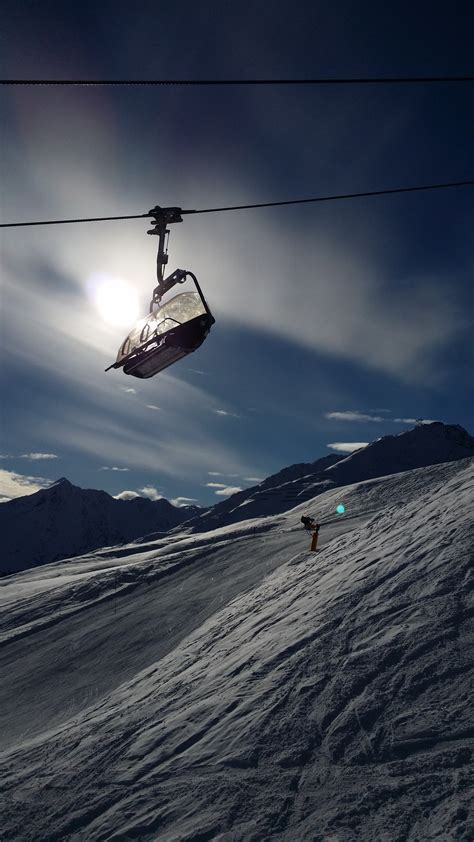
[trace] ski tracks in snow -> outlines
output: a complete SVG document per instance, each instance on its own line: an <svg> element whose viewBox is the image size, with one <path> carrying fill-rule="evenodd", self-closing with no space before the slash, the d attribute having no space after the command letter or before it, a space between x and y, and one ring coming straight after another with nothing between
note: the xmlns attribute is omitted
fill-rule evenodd
<svg viewBox="0 0 474 842"><path fill-rule="evenodd" d="M472 524L466 512L473 471L460 464L419 471L393 478L393 488L403 489L405 504L395 503L387 482L379 484L386 508L350 533L333 537L314 559L305 550L291 558L291 535L268 536L254 546L251 560L269 573L264 580L234 595L223 608L213 612L160 659L51 734L46 734L6 755L0 778L5 794L4 828L11 838L28 826L31 840L124 840L140 838L165 842L257 842L270 838L292 841L385 842L470 838L469 797L474 739L467 677L472 667L465 643L472 639L472 592L469 587L472 558ZM360 506L375 492L369 484L348 492ZM279 569L268 569L266 559L280 547ZM243 564L243 544L236 549L232 564Z"/></svg>

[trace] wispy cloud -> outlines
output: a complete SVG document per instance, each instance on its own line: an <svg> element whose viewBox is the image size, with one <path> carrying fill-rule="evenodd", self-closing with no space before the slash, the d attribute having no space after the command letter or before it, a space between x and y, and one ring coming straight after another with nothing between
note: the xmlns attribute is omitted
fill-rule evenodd
<svg viewBox="0 0 474 842"><path fill-rule="evenodd" d="M259 483L263 482L263 478L257 477L243 477L244 481Z"/></svg>
<svg viewBox="0 0 474 842"><path fill-rule="evenodd" d="M127 489L114 496L117 499L129 500L140 497L155 501L163 499L163 495L153 486L145 486L136 490Z"/></svg>
<svg viewBox="0 0 474 842"><path fill-rule="evenodd" d="M287 230L288 237L281 237L281 219L270 211L262 210L257 217L244 214L230 220L224 213L214 221L214 248L197 221L187 232L187 248L207 282L206 291L221 316L260 333L264 330L328 355L411 378L422 376L432 363L431 353L455 335L463 321L455 283L445 284L442 276L403 278L403 284L392 282L390 256L374 249L378 227L384 233L384 221L371 218L365 230L361 220L352 239L348 239L345 215L339 223L328 213L314 225L298 227L298 215ZM92 214L106 207L120 211L124 203L113 176L126 154L118 145L115 121L75 101L61 106L60 118L69 128L69 137L89 137L95 150L94 161L75 173L71 163L77 153L76 143L58 144L38 168L37 148L51 148L51 126L59 126L57 108L17 100L18 123L29 128L19 147L12 144L6 160L17 179L10 190L13 204L31 183L45 213L48 208L66 212L72 200L75 207L87 207ZM54 242L55 271L76 282L90 271L104 270L131 278L149 278L151 261L133 227L130 234L121 228L119 249L115 225L91 239L89 227ZM89 318L71 317L70 299L59 287L53 312L48 313L52 297L38 296L38 321L44 324L52 341L52 362L63 358L57 351L80 350L80 344L100 349L114 360L121 338ZM171 149L162 189L183 187L198 173L194 189L214 202L229 196L251 196L256 193L254 176L242 170L231 173L216 162L211 188L203 166L202 175L191 156L188 161L189 172L176 170ZM50 258L53 240L47 231L28 236L31 272L19 270L15 279L35 277L36 257ZM144 144L141 179L132 198L138 202L154 152L152 145ZM287 280L292 274L292 254L298 254L299 300L311 305L299 307ZM38 347L37 334L28 339L26 328L18 318L20 344L29 343L25 353L32 358ZM69 172L67 180L57 178L58 169ZM262 125L262 138L268 134L270 127ZM290 254L286 245L289 237L294 245ZM399 246L391 233L394 253ZM227 283L220 281L224 270Z"/></svg>
<svg viewBox="0 0 474 842"><path fill-rule="evenodd" d="M237 478L241 476L241 474L237 473L225 473L214 471L208 471L208 476L220 477Z"/></svg>
<svg viewBox="0 0 474 842"><path fill-rule="evenodd" d="M162 374L161 391L170 402L171 410L159 415L161 436L157 437L155 428L147 429L143 424L149 412L138 401L125 401L122 409L110 401L104 401L103 387L94 395L87 406L79 409L64 403L57 408L53 416L36 422L36 429L45 439L78 452L96 457L99 465L120 465L125 452L128 467L135 469L143 468L188 481L200 481L204 473L214 467L225 476L250 474L253 466L242 461L238 449L217 439L209 425L196 425L195 415L208 401L208 397L195 387L174 378L166 379ZM196 409L190 413L190 404Z"/></svg>
<svg viewBox="0 0 474 842"><path fill-rule="evenodd" d="M114 496L115 499L122 500L129 500L140 497L142 495L140 495L136 492L132 490L125 490Z"/></svg>
<svg viewBox="0 0 474 842"><path fill-rule="evenodd" d="M140 495L154 501L161 499L163 499L163 495L153 486L145 486L137 490Z"/></svg>
<svg viewBox="0 0 474 842"><path fill-rule="evenodd" d="M124 467L108 466L104 466L99 468L100 471L106 471L123 472L127 472L131 469Z"/></svg>
<svg viewBox="0 0 474 842"><path fill-rule="evenodd" d="M351 453L359 449L367 446L370 442L336 442L325 445L329 448L338 451L336 452Z"/></svg>
<svg viewBox="0 0 474 842"><path fill-rule="evenodd" d="M20 458L28 459L32 461L47 460L56 459L59 457L55 454L51 453L32 452L30 453L21 454Z"/></svg>
<svg viewBox="0 0 474 842"><path fill-rule="evenodd" d="M216 234L229 267L238 267L239 281L233 284L234 271L230 270L228 287L210 286L210 295L223 316L260 332L266 331L328 355L413 381L433 373L433 354L467 324L453 290L457 286L444 284L442 276L404 278L403 286L391 282L388 255L377 254L373 247L374 229L363 230L363 222L358 229L358 242L353 239L342 248L345 230L331 219L322 220L310 231L292 230L291 235L298 258L299 300L311 302L312 306L295 308L295 301L286 281L292 270L285 244L279 234L279 223L263 211L256 230L254 221L244 216L238 220L239 237L225 219L215 220ZM215 275L204 245L198 241L198 235L190 232L191 250L209 277ZM265 269L256 273L255 266L265 256ZM247 245L244 254L237 244L244 239ZM268 296L268 280L272 283L272 295ZM314 277L318 278L317 293L314 286Z"/></svg>
<svg viewBox="0 0 474 842"><path fill-rule="evenodd" d="M120 390L126 392L124 393L136 394L136 389L135 389L132 387L120 386L119 388Z"/></svg>
<svg viewBox="0 0 474 842"><path fill-rule="evenodd" d="M414 424L419 424L421 425L435 423L435 421L431 419L426 419L404 418L396 418L392 419L395 423Z"/></svg>
<svg viewBox="0 0 474 842"><path fill-rule="evenodd" d="M324 417L330 420L352 422L367 422L400 423L412 425L416 423L421 424L429 424L434 422L430 419L404 418L397 417L392 418L369 414L358 411L336 411L324 413ZM388 415L392 412L386 409L379 409L375 412L382 412Z"/></svg>
<svg viewBox="0 0 474 842"><path fill-rule="evenodd" d="M10 454L6 454L0 455L0 459L14 459L18 458L25 459L32 461L49 460L55 459L59 458L57 454L50 453L34 452L29 453L25 453L15 456Z"/></svg>
<svg viewBox="0 0 474 842"><path fill-rule="evenodd" d="M157 410L160 411L160 407L156 406L157 405L146 404L146 408L153 410Z"/></svg>
<svg viewBox="0 0 474 842"><path fill-rule="evenodd" d="M22 475L15 472L0 469L0 496L3 502L23 496L32 494L51 485L53 481L44 478Z"/></svg>
<svg viewBox="0 0 474 842"><path fill-rule="evenodd" d="M242 416L235 413L220 409L213 409L212 411L216 414L222 416L226 416L233 417L237 418Z"/></svg>
<svg viewBox="0 0 474 842"><path fill-rule="evenodd" d="M374 415L363 413L359 411L334 411L332 412L327 412L324 417L330 420L353 422L385 422L387 419L381 416Z"/></svg>
<svg viewBox="0 0 474 842"><path fill-rule="evenodd" d="M169 500L173 505L177 507L183 507L195 504L198 502L196 498L192 498L181 496Z"/></svg>
<svg viewBox="0 0 474 842"><path fill-rule="evenodd" d="M235 493L242 491L242 487L237 487L229 486L225 484L221 483L209 482L211 483L206 483L206 487L209 487L215 489L215 494L218 496L230 496Z"/></svg>

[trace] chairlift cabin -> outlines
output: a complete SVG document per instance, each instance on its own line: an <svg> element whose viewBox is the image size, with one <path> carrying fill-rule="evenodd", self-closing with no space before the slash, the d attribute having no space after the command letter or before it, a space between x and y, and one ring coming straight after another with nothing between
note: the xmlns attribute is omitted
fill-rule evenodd
<svg viewBox="0 0 474 842"><path fill-rule="evenodd" d="M178 269L167 278L163 278L163 268L168 259L164 244L165 235L169 233L166 229L167 222L181 221L179 208L155 208L153 213L155 217L155 229L147 233L158 234L160 238L157 264L158 286L154 289L149 314L137 322L119 348L116 360L106 371L112 368L123 368L124 373L143 379L153 376L194 351L202 344L215 320L211 313L195 275L191 271ZM194 283L196 291L178 293L166 302L162 304L162 297L178 283L184 283L189 276Z"/></svg>
<svg viewBox="0 0 474 842"><path fill-rule="evenodd" d="M110 368L123 368L124 373L141 378L150 378L195 350L202 344L215 320L210 312L197 281L193 275L198 292L185 292L175 295L166 303L159 305L158 309L137 322L119 349L116 361Z"/></svg>

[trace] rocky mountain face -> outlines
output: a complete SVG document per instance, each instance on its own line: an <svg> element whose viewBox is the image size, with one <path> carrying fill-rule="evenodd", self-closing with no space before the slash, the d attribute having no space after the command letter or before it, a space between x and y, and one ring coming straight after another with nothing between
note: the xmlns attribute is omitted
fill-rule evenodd
<svg viewBox="0 0 474 842"><path fill-rule="evenodd" d="M118 500L103 491L81 489L63 478L45 489L0 505L0 573L9 573L86 553L105 546L127 543L150 532L166 532L199 511L197 507L175 507L165 499L154 501L139 497L129 500Z"/></svg>

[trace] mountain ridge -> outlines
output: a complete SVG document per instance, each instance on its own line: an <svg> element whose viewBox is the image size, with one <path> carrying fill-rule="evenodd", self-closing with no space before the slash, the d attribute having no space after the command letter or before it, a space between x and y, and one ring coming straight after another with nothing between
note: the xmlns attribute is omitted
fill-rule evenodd
<svg viewBox="0 0 474 842"><path fill-rule="evenodd" d="M427 466L474 456L474 439L461 425L446 425L439 421L415 427L397 434L384 436L355 451L347 457L330 455L312 463L304 463L286 468L256 486L231 496L225 501L183 523L180 528L195 532L206 531L242 520L267 514L277 514L311 499L332 487L343 487L349 484ZM278 485L279 478L284 480Z"/></svg>
<svg viewBox="0 0 474 842"><path fill-rule="evenodd" d="M5 575L34 566L38 566L83 554L107 546L127 543L150 532L167 532L197 511L198 507L176 507L164 498L154 501L141 497L125 500L117 499L101 489L83 489L62 477L47 488L1 504L0 509L0 529L2 536L2 548L0 564L0 574Z"/></svg>
<svg viewBox="0 0 474 842"><path fill-rule="evenodd" d="M79 488L63 477L46 489L0 505L0 529L3 537L0 573L5 574L79 555L108 546L129 543L149 535L169 534L171 538L182 532L190 534L210 531L245 520L282 513L313 499L331 488L342 488L353 483L419 468L474 456L474 438L461 426L432 422L397 434L383 436L349 455L329 454L313 462L290 465L271 475L257 485L234 494L227 499L203 510L196 507L175 507L164 498L154 501L141 497L125 500L117 500L103 490Z"/></svg>

